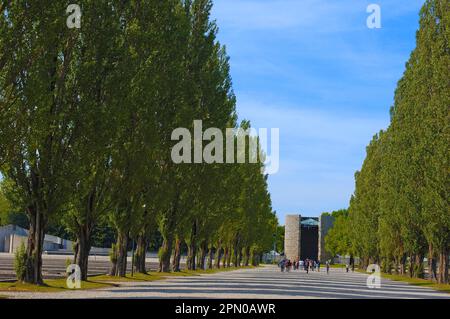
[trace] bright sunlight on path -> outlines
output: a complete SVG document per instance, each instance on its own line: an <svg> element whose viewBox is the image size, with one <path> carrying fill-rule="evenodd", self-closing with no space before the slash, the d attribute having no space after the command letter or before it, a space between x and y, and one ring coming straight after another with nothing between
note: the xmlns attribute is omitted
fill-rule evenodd
<svg viewBox="0 0 450 319"><path fill-rule="evenodd" d="M405 283L382 279L381 289L369 289L366 285L367 275L360 273L347 273L342 269L331 269L328 276L324 268L317 272L292 271L288 273L281 273L276 266L266 266L255 269L248 269L190 277L174 277L165 280L150 282L133 282L123 283L118 287L86 291L71 291L59 293L1 293L10 298L233 298L244 299L249 298L253 299L264 298L450 298L450 294L440 292L427 288L409 285Z"/></svg>

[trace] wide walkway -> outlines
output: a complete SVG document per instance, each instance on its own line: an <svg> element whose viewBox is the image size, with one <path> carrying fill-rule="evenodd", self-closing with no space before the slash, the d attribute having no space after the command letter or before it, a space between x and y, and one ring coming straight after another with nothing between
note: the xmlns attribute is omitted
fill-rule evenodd
<svg viewBox="0 0 450 319"><path fill-rule="evenodd" d="M265 266L265 267L191 277L174 277L162 281L133 283L124 283L119 287L87 291L71 291L60 293L8 293L0 292L0 294L15 298L229 298L250 299L267 298L450 298L450 294L436 291L427 288L409 285L405 283L383 280L380 289L369 289L366 285L367 275L360 273L347 273L341 269L331 269L328 275L323 268L320 272L311 272L307 274L303 271L294 271L282 273L274 266Z"/></svg>

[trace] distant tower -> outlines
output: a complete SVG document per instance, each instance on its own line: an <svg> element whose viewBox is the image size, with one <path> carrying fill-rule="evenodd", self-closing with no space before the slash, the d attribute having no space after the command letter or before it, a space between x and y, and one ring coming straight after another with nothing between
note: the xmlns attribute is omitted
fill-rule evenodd
<svg viewBox="0 0 450 319"><path fill-rule="evenodd" d="M329 230L333 227L334 221L334 217L330 215L328 215L322 214L319 219L319 238L318 243L319 245L318 250L318 254L319 260L323 263L327 260L331 259L333 256L330 255L325 249L325 237Z"/></svg>
<svg viewBox="0 0 450 319"><path fill-rule="evenodd" d="M300 255L300 249L301 227L301 215L287 215L285 223L285 254L286 258L292 260L296 260Z"/></svg>

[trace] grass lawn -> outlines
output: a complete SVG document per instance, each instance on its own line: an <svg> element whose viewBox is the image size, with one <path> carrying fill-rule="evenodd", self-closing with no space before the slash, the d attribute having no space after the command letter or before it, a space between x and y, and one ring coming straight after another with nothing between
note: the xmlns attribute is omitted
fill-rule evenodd
<svg viewBox="0 0 450 319"><path fill-rule="evenodd" d="M171 277L184 276L198 276L202 274L211 274L216 273L236 270L243 269L250 269L255 267L250 266L246 267L235 268L235 267L215 269L199 270L183 270L179 272L167 272L163 273L157 272L151 272L147 274L135 273L131 277L131 273L127 273L126 277L119 277L104 275L89 277L89 279L98 282L122 282L145 281L151 281L160 280Z"/></svg>
<svg viewBox="0 0 450 319"><path fill-rule="evenodd" d="M235 267L217 269L199 270L192 271L190 270L184 270L180 272L163 273L153 272L146 274L134 273L133 277L129 272L125 277L117 277L106 275L95 276L89 277L89 281L83 281L81 285L81 290L104 288L109 287L120 286L120 284L116 284L114 283L127 282L152 281L165 279L169 277L184 276L198 276L202 274L209 274L227 271L231 271L241 269L246 269L255 268L252 266L247 267L233 268ZM19 292L59 292L72 290L66 287L66 278L56 279L44 280L44 285L40 286L16 282L0 282L0 291Z"/></svg>
<svg viewBox="0 0 450 319"><path fill-rule="evenodd" d="M33 292L58 292L72 290L66 287L66 278L60 279L54 279L44 280L44 285L40 286L29 284L22 283L18 282L0 282L0 291ZM90 280L88 281L83 281L81 284L81 289L95 289L108 287L115 286L114 284Z"/></svg>
<svg viewBox="0 0 450 319"><path fill-rule="evenodd" d="M344 268L347 266L344 264L330 264L330 268ZM321 264L321 268L322 266L323 265L326 269L326 265L325 264ZM351 266L349 268L351 271Z"/></svg>
<svg viewBox="0 0 450 319"><path fill-rule="evenodd" d="M438 284L430 281L426 279L414 278L412 278L407 275L400 275L381 273L381 277L389 280L405 282L412 285L417 286L425 287L440 291L447 293L450 293L450 284ZM358 269L357 271L363 273L368 274L370 274L366 272Z"/></svg>
<svg viewBox="0 0 450 319"><path fill-rule="evenodd" d="M426 287L441 291L448 293L450 293L450 284L438 284L425 279L415 278L411 278L407 276L401 275L393 275L381 273L382 277L388 279L395 281L399 281L406 282L412 285Z"/></svg>

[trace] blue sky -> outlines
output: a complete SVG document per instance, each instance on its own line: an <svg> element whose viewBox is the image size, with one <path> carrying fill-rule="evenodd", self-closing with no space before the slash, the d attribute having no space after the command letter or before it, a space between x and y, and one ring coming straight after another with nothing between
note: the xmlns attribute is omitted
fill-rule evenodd
<svg viewBox="0 0 450 319"><path fill-rule="evenodd" d="M280 171L268 178L273 205L283 225L285 214L299 213L305 216L317 216L321 213L347 207L350 197L354 190L354 172L360 168L365 156L365 148L374 134L389 125L389 109L393 102L395 87L403 72L405 64L415 45L415 33L418 27L418 14L423 0L257 0L215 0L213 15L219 27L219 40L226 45L231 61L231 69L237 101L237 108L240 119L249 119L255 128L280 128ZM366 21L369 14L365 10L371 2L381 6L382 29L367 29Z"/></svg>

